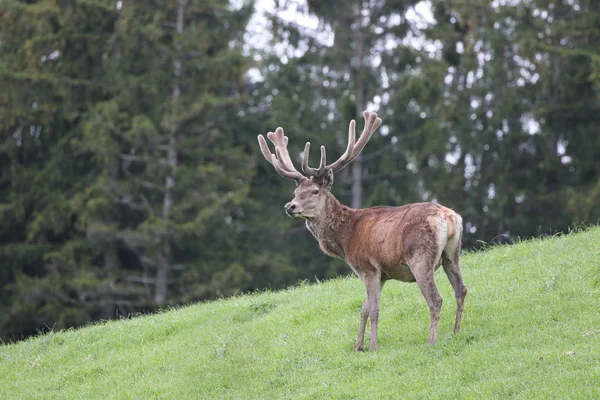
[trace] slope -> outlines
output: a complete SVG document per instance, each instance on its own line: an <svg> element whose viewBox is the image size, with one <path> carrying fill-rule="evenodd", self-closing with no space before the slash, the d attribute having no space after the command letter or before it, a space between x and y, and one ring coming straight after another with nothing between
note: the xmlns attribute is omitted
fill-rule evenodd
<svg viewBox="0 0 600 400"><path fill-rule="evenodd" d="M342 278L318 284L305 284L283 291L241 296L127 320L114 321L63 332L55 332L19 343L0 346L0 399L67 398L169 398L252 399L291 398L296 399L335 398L600 398L600 229L594 228L585 232L503 246L463 256L462 269L468 291L461 335L451 336L455 306L450 284L440 270L435 277L444 300L437 346L426 345L429 317L425 302L416 285L389 281L382 294L378 353L352 353L365 288L357 278Z"/></svg>

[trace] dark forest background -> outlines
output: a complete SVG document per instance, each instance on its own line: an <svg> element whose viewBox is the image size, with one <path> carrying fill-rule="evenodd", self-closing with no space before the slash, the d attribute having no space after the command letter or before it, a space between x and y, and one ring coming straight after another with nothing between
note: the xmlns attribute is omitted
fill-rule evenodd
<svg viewBox="0 0 600 400"><path fill-rule="evenodd" d="M324 279L350 273L342 262L325 257L301 222L286 218L282 206L291 198L294 184L279 177L259 152L256 136L283 125L298 163L305 141L326 145L332 159L344 152L348 120L355 118L362 130L362 109L377 111L384 121L359 159L337 176L333 191L342 202L357 207L437 200L464 215L466 250L491 242L509 243L517 238L564 232L577 225L597 223L600 213L600 2L589 0L422 1L396 0L279 1L265 14L251 2L216 0L69 0L27 1L3 0L0 4L0 339L10 342L45 330L78 326L94 320L133 316L141 312L267 288L278 289L302 280ZM249 21L261 11L264 28L248 30Z"/></svg>

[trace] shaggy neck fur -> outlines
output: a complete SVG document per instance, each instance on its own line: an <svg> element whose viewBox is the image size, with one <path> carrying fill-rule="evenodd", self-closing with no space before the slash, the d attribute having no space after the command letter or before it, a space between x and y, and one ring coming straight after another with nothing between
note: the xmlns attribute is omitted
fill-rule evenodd
<svg viewBox="0 0 600 400"><path fill-rule="evenodd" d="M330 192L327 192L327 198L323 210L313 218L306 220L306 225L309 230L318 241L321 249L328 255L344 259L345 255L343 250L345 242L348 239L346 234L352 230L349 227L352 220L352 215L356 210L341 204Z"/></svg>

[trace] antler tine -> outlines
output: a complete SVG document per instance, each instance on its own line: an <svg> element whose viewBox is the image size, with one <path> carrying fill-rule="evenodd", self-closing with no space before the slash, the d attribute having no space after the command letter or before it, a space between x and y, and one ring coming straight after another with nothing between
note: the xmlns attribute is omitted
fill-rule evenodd
<svg viewBox="0 0 600 400"><path fill-rule="evenodd" d="M278 147L276 150L277 156L272 154L272 163L275 168L276 172L281 176L285 178L294 180L298 181L305 178L302 174L295 169L291 171L285 168L285 164L280 161L281 154Z"/></svg>
<svg viewBox="0 0 600 400"><path fill-rule="evenodd" d="M258 135L259 146L265 159L274 166L277 173L282 177L299 181L305 177L300 172L296 170L290 157L287 148L288 138L285 136L282 128L278 127L275 132L268 132L267 136L271 142L275 145L275 154L271 153L266 141L262 135Z"/></svg>
<svg viewBox="0 0 600 400"><path fill-rule="evenodd" d="M324 146L321 146L321 156L319 166L317 169L312 168L308 166L309 153L310 149L310 142L307 142L304 150L302 162L301 166L304 173L309 176L313 176L318 177L322 176L325 171L326 167L326 151Z"/></svg>
<svg viewBox="0 0 600 400"><path fill-rule="evenodd" d="M266 142L263 135L258 135L258 139L260 148L263 155L268 162L274 165L272 158L275 155L271 153L267 143ZM289 170L286 165L281 164L280 167L285 170L289 171ZM281 159L278 154L276 158L278 163L280 162L279 160ZM268 135L272 135L274 133L269 131ZM275 147L276 152L277 154L277 147ZM285 142L287 145L287 140L285 140ZM284 139L287 139L287 137L284 137Z"/></svg>
<svg viewBox="0 0 600 400"><path fill-rule="evenodd" d="M331 164L325 168L330 169L334 172L338 171L344 168L351 160L352 155L355 144L355 120L351 120L349 124L348 137L348 144L346 150L338 160Z"/></svg>
<svg viewBox="0 0 600 400"><path fill-rule="evenodd" d="M335 162L327 167L327 169L331 169L336 172L342 169L355 159L361 152L364 148L366 144L372 136L375 130L381 125L382 121L375 112L364 111L363 115L365 119L365 125L360 137L359 137L358 141L355 141L355 121L351 120L349 127L349 133L348 146L345 153Z"/></svg>
<svg viewBox="0 0 600 400"><path fill-rule="evenodd" d="M286 169L290 171L295 169L292 162L288 152L287 147L288 140L284 133L283 128L279 127L273 132L268 132L267 136L271 142L275 145L276 149L279 149L281 153L278 157L278 159L283 165Z"/></svg>
<svg viewBox="0 0 600 400"><path fill-rule="evenodd" d="M360 153L363 149L375 131L382 123L382 119L378 117L375 112L370 112L365 110L363 113L365 120L365 126L361 135L353 150L352 155L349 161L350 162L356 158Z"/></svg>
<svg viewBox="0 0 600 400"><path fill-rule="evenodd" d="M273 164L272 158L273 154L271 153L269 148L263 135L259 134L257 138L259 143L260 149L264 157L269 163Z"/></svg>

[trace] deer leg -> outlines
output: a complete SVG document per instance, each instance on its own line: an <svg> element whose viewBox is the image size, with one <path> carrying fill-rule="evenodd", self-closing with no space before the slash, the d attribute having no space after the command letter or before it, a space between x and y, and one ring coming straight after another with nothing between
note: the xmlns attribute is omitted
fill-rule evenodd
<svg viewBox="0 0 600 400"><path fill-rule="evenodd" d="M355 344L354 351L363 351L364 336L366 327L367 320L369 316L369 303L368 298L364 302L362 306L361 313L361 320L358 337ZM382 280L379 287L379 295L384 287L385 280Z"/></svg>
<svg viewBox="0 0 600 400"><path fill-rule="evenodd" d="M362 306L361 313L361 320L359 330L358 337L355 344L354 351L362 351L363 349L364 337L366 326L369 311L368 306L368 299L365 300Z"/></svg>
<svg viewBox="0 0 600 400"><path fill-rule="evenodd" d="M445 272L454 290L457 304L456 317L454 331L455 334L460 331L461 320L464 307L464 300L467 293L467 289L463 282L460 272L460 269L458 257L456 257L456 260L452 260L446 257L443 257L442 264Z"/></svg>
<svg viewBox="0 0 600 400"><path fill-rule="evenodd" d="M425 261L418 261L412 265L412 271L416 281L422 293L426 300L430 313L430 327L428 343L432 345L436 344L437 334L437 330L440 317L440 313L443 301L436 287L434 279L434 262L429 260Z"/></svg>
<svg viewBox="0 0 600 400"><path fill-rule="evenodd" d="M369 351L377 351L377 333L379 310L379 302L382 285L380 273L378 269L377 272L366 274L365 279L364 277L367 293L368 313L371 329Z"/></svg>

